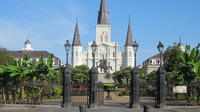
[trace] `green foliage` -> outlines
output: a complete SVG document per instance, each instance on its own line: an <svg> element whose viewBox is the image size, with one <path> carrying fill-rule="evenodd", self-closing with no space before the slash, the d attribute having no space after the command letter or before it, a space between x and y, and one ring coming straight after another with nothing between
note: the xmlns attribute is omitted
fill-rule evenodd
<svg viewBox="0 0 200 112"><path fill-rule="evenodd" d="M199 46L200 48L199 44L197 47L191 49L189 45L186 45L185 52L183 52L183 54L181 56L181 73L184 74L183 79L185 79L184 81L188 84L195 83L199 83L200 81L200 57Z"/></svg>
<svg viewBox="0 0 200 112"><path fill-rule="evenodd" d="M188 85L188 92L187 97L188 101L193 100L198 96L199 98L198 88L193 86L190 86L196 83L200 83L200 54L199 50L200 44L197 44L199 45L193 48L192 48L188 45L186 45L185 50L186 51L181 51L178 47L174 47L168 48L166 52L165 51L164 64L165 69L167 72L167 77L168 87L172 88L175 85ZM168 92L172 91L173 90L169 90Z"/></svg>
<svg viewBox="0 0 200 112"><path fill-rule="evenodd" d="M114 72L113 74L113 78L117 86L118 85L120 86L118 87L127 88L128 90L129 87L131 75L131 69L132 71L131 67L127 67L129 68L125 68L119 71Z"/></svg>
<svg viewBox="0 0 200 112"><path fill-rule="evenodd" d="M114 83L104 83L104 86L114 86Z"/></svg>
<svg viewBox="0 0 200 112"><path fill-rule="evenodd" d="M156 71L152 71L154 72L149 73L146 78L147 83L152 84L152 85L156 83L157 81L157 75Z"/></svg>
<svg viewBox="0 0 200 112"><path fill-rule="evenodd" d="M56 96L61 96L62 92L62 87L60 86L54 86L54 91Z"/></svg>
<svg viewBox="0 0 200 112"><path fill-rule="evenodd" d="M180 48L176 46L172 46L174 47L169 47L166 51L164 57L164 69L166 70L167 74L167 80L169 84L177 85L182 84L183 84L184 81L182 77L183 75L183 73L182 75L180 71L181 63L181 58L182 52Z"/></svg>
<svg viewBox="0 0 200 112"><path fill-rule="evenodd" d="M13 57L8 53L7 49L3 48L0 48L0 65L13 65L15 61L14 62L14 57Z"/></svg>
<svg viewBox="0 0 200 112"><path fill-rule="evenodd" d="M39 56L39 61L30 61L29 57L25 55L22 59L16 59L14 62L16 63L9 65L0 65L0 74L1 82L3 82L0 86L4 88L5 92L6 95L9 96L9 94L13 94L13 99L15 99L17 95L18 97L19 95L20 100L23 100L25 97L29 99L31 97L40 97L43 91L43 87L41 84L39 85L36 83L48 82L52 81L55 82L60 83L60 77L61 77L60 73L60 69L56 68L53 68L52 63L53 65L53 56L52 54L48 56L47 63L45 60L42 56L40 58ZM26 85L30 83L32 84L27 86ZM5 99L8 100L10 99Z"/></svg>
<svg viewBox="0 0 200 112"><path fill-rule="evenodd" d="M85 65L79 65L81 66L77 66L73 68L71 68L72 70L72 79L73 83L75 83L79 85L84 85L85 82L86 84L89 79L88 72L89 72L89 68Z"/></svg>

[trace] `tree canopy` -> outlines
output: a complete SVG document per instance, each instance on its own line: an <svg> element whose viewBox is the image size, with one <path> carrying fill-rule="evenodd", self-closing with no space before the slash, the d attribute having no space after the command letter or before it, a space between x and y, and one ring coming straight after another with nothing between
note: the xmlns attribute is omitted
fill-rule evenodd
<svg viewBox="0 0 200 112"><path fill-rule="evenodd" d="M0 65L10 65L14 64L15 60L14 61L14 57L13 57L8 53L7 49L3 48L0 48Z"/></svg>

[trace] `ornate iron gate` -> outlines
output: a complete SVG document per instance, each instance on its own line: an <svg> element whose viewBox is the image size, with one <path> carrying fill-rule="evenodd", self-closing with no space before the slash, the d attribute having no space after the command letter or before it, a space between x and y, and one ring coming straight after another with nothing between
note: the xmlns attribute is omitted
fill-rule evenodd
<svg viewBox="0 0 200 112"><path fill-rule="evenodd" d="M157 92L156 87L157 89L156 85L156 81L155 83L144 83L141 81L140 80L139 92L140 98L140 102L141 106L148 105L154 107L155 107L156 103L156 94Z"/></svg>

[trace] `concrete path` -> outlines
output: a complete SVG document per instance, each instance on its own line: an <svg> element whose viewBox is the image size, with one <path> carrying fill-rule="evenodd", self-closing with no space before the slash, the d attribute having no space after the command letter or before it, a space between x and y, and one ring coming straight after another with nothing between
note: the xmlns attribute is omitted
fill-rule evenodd
<svg viewBox="0 0 200 112"><path fill-rule="evenodd" d="M52 106L42 105L38 106L32 105L34 106L28 105L0 105L0 112L79 112L79 108L74 108L68 109L62 108L59 106ZM171 107L167 107L163 109L158 109L152 108L151 107L150 112L200 112L200 107ZM112 107L102 107L98 109L90 109L86 108L86 112L143 112L143 110L142 108L140 109L121 108L120 107L116 108Z"/></svg>

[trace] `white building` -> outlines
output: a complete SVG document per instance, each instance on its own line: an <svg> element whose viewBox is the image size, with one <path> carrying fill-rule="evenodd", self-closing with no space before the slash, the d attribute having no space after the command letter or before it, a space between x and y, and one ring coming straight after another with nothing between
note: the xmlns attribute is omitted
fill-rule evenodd
<svg viewBox="0 0 200 112"><path fill-rule="evenodd" d="M19 51L9 51L9 54L13 56L18 59L20 59L24 57L26 55L31 59L29 60L33 60L38 61L40 56L42 56L47 63L48 56L52 53L50 53L46 51L34 51L32 47L31 46L31 42L28 40L26 40L24 46L25 44L25 48L21 48L23 49ZM54 56L53 59L53 65L54 67L58 67L62 65L62 63L60 59L58 57Z"/></svg>
<svg viewBox="0 0 200 112"><path fill-rule="evenodd" d="M146 73L145 74L147 75L152 72L155 71L157 71L160 66L160 54L157 54L147 59L143 62L143 66L145 70ZM179 39L179 43L177 45L180 49L180 50L184 51L184 47L182 42L181 39Z"/></svg>
<svg viewBox="0 0 200 112"><path fill-rule="evenodd" d="M101 0L100 10L98 13L98 19L96 27L96 37L97 51L95 55L95 65L99 65L99 61L102 59L107 59L107 65L112 67L112 70L109 72L112 73L123 68L131 66L132 68L134 65L134 54L132 46L133 41L132 38L132 31L130 23L130 20L129 22L127 34L126 38L126 42L124 46L124 50L123 52L119 50L119 45L117 42L113 42L111 41L112 35L112 26L113 25L109 24L109 13L106 7L106 0ZM79 32L78 23L76 23L72 46L72 65L73 67L81 65L86 65L91 68L92 66L92 51L91 46L92 42L89 42L87 51L83 51L83 46L81 45L80 36ZM99 75L99 80L103 79L103 75ZM99 69L100 74L103 74L103 71Z"/></svg>

